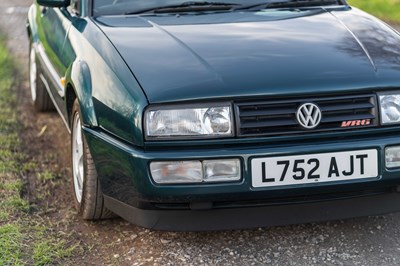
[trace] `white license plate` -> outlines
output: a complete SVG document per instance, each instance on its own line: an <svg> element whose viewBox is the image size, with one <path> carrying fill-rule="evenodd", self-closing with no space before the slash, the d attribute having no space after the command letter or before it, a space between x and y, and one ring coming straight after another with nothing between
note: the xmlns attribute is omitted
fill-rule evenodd
<svg viewBox="0 0 400 266"><path fill-rule="evenodd" d="M358 179L373 178L378 176L378 154L377 150L372 149L370 150L365 150L344 152L326 153L306 155L287 156L277 157L252 159L251 163L252 173L252 187L266 187L305 184L324 182L342 181Z"/></svg>

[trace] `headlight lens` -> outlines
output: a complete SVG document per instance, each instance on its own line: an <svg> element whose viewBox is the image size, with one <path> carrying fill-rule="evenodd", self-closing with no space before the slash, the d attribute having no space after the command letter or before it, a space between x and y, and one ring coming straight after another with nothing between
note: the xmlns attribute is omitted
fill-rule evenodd
<svg viewBox="0 0 400 266"><path fill-rule="evenodd" d="M240 180L240 160L236 159L232 159L228 160L224 159L219 160L211 160L203 161L204 175L204 182L230 181L236 181Z"/></svg>
<svg viewBox="0 0 400 266"><path fill-rule="evenodd" d="M394 146L390 147L386 147L385 152L385 164L387 168L396 168L400 167L400 146Z"/></svg>
<svg viewBox="0 0 400 266"><path fill-rule="evenodd" d="M400 123L400 93L396 94L389 94L379 95L380 106L381 112L381 123L383 124L387 124Z"/></svg>
<svg viewBox="0 0 400 266"><path fill-rule="evenodd" d="M159 110L152 109L147 111L145 116L146 130L146 136L151 138L186 137L206 137L227 136L231 136L233 132L232 127L232 114L230 106L215 106L217 107L199 108L178 108Z"/></svg>
<svg viewBox="0 0 400 266"><path fill-rule="evenodd" d="M160 184L169 183L195 183L203 181L203 176L202 163L199 161L178 161L176 162L152 162L150 165L150 170L153 178L155 182Z"/></svg>

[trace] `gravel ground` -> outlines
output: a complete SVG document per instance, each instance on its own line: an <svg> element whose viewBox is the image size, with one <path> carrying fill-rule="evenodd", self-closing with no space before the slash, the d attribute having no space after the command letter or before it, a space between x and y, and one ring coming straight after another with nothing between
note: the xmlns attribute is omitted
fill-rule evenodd
<svg viewBox="0 0 400 266"><path fill-rule="evenodd" d="M396 214L322 223L269 228L263 229L200 233L179 233L151 231L139 228L119 219L94 223L87 223L78 219L74 213L71 218L79 230L79 234L86 235L82 240L95 247L100 264L127 265L261 265L269 264L278 265L400 265L400 214ZM28 44L25 31L25 26L27 7L31 2L27 0L0 0L0 27L8 34L10 49L21 64L21 72L26 75L27 56ZM47 138L59 138L58 133L66 134L61 121L56 115L36 115L37 122L46 120L54 129ZM67 158L68 154L65 150L65 142L60 141L54 148L60 154L55 158ZM96 263L83 257L77 265L92 265ZM67 209L71 207L68 202L60 209ZM27 90L27 82L23 82L22 90ZM62 161L58 162L68 168L68 163ZM19 91L19 96L27 93ZM30 107L24 112L30 112Z"/></svg>

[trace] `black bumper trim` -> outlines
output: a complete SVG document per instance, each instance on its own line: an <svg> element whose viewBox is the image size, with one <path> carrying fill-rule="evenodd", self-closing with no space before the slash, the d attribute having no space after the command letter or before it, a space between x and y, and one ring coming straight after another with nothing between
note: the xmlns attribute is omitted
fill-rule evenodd
<svg viewBox="0 0 400 266"><path fill-rule="evenodd" d="M128 221L134 224L151 229L170 231L206 231L240 229L305 223L312 222L317 222L358 217L362 216L377 215L400 211L400 193L387 193L385 194L320 202L254 207L223 209L201 210L148 210L135 208L110 197L104 196L105 204L107 208Z"/></svg>

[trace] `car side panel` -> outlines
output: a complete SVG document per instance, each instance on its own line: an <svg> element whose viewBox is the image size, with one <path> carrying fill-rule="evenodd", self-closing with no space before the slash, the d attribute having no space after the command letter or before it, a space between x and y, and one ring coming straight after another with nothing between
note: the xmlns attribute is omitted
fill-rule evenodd
<svg viewBox="0 0 400 266"><path fill-rule="evenodd" d="M61 100L64 96L64 87L60 80L65 74L69 63L63 55L63 51L67 33L71 23L66 10L62 11L58 8L49 8L37 6L37 14L36 18L38 27L38 50L39 56L42 60L43 66L45 69L46 79L50 87L52 96L59 107L62 102Z"/></svg>
<svg viewBox="0 0 400 266"><path fill-rule="evenodd" d="M27 28L31 43L37 54L38 62L38 66L41 70L40 78L47 90L57 110L65 123L68 127L68 123L65 116L66 116L65 107L62 98L58 92L63 93L64 89L61 83L61 75L59 72L65 71L66 63L64 66L57 69L52 62L56 61L61 62L54 52L52 52L50 45L47 44L46 36L42 22L43 15L42 13L43 7L34 4L30 7L28 15ZM52 43L53 47L56 47L61 41L64 46L65 35L60 42L58 39L58 43ZM68 21L64 21L64 28L67 28ZM63 52L59 55L62 59ZM50 51L51 56L49 56L48 51ZM51 32L47 33L51 35ZM63 36L61 32L60 36ZM46 52L46 46L48 47Z"/></svg>
<svg viewBox="0 0 400 266"><path fill-rule="evenodd" d="M65 52L71 61L73 61L67 73L66 80L75 90L75 95L78 97L85 125L98 126L104 130L120 138L137 146L143 146L143 135L141 130L142 118L142 113L148 102L140 86L121 57L106 37L92 21L88 18L79 18L74 20L68 34L65 48Z"/></svg>
<svg viewBox="0 0 400 266"><path fill-rule="evenodd" d="M91 127L99 127L113 135L136 146L143 146L142 119L142 113L148 102L143 90L115 48L100 29L88 18L73 17L71 21L71 26L68 30L63 46L61 56L54 59L55 65L51 64L57 71L59 78L65 76L66 84L65 89L71 89L78 99L83 115L84 124ZM39 46L45 34L43 28L46 24L41 23L40 7L33 5L28 15L28 26L33 44ZM60 114L69 128L69 117L67 103L67 97L63 96L52 97ZM48 84L56 92L57 80ZM56 14L69 18L58 10ZM44 64L42 64L42 69L47 69ZM46 78L50 77L49 73Z"/></svg>

